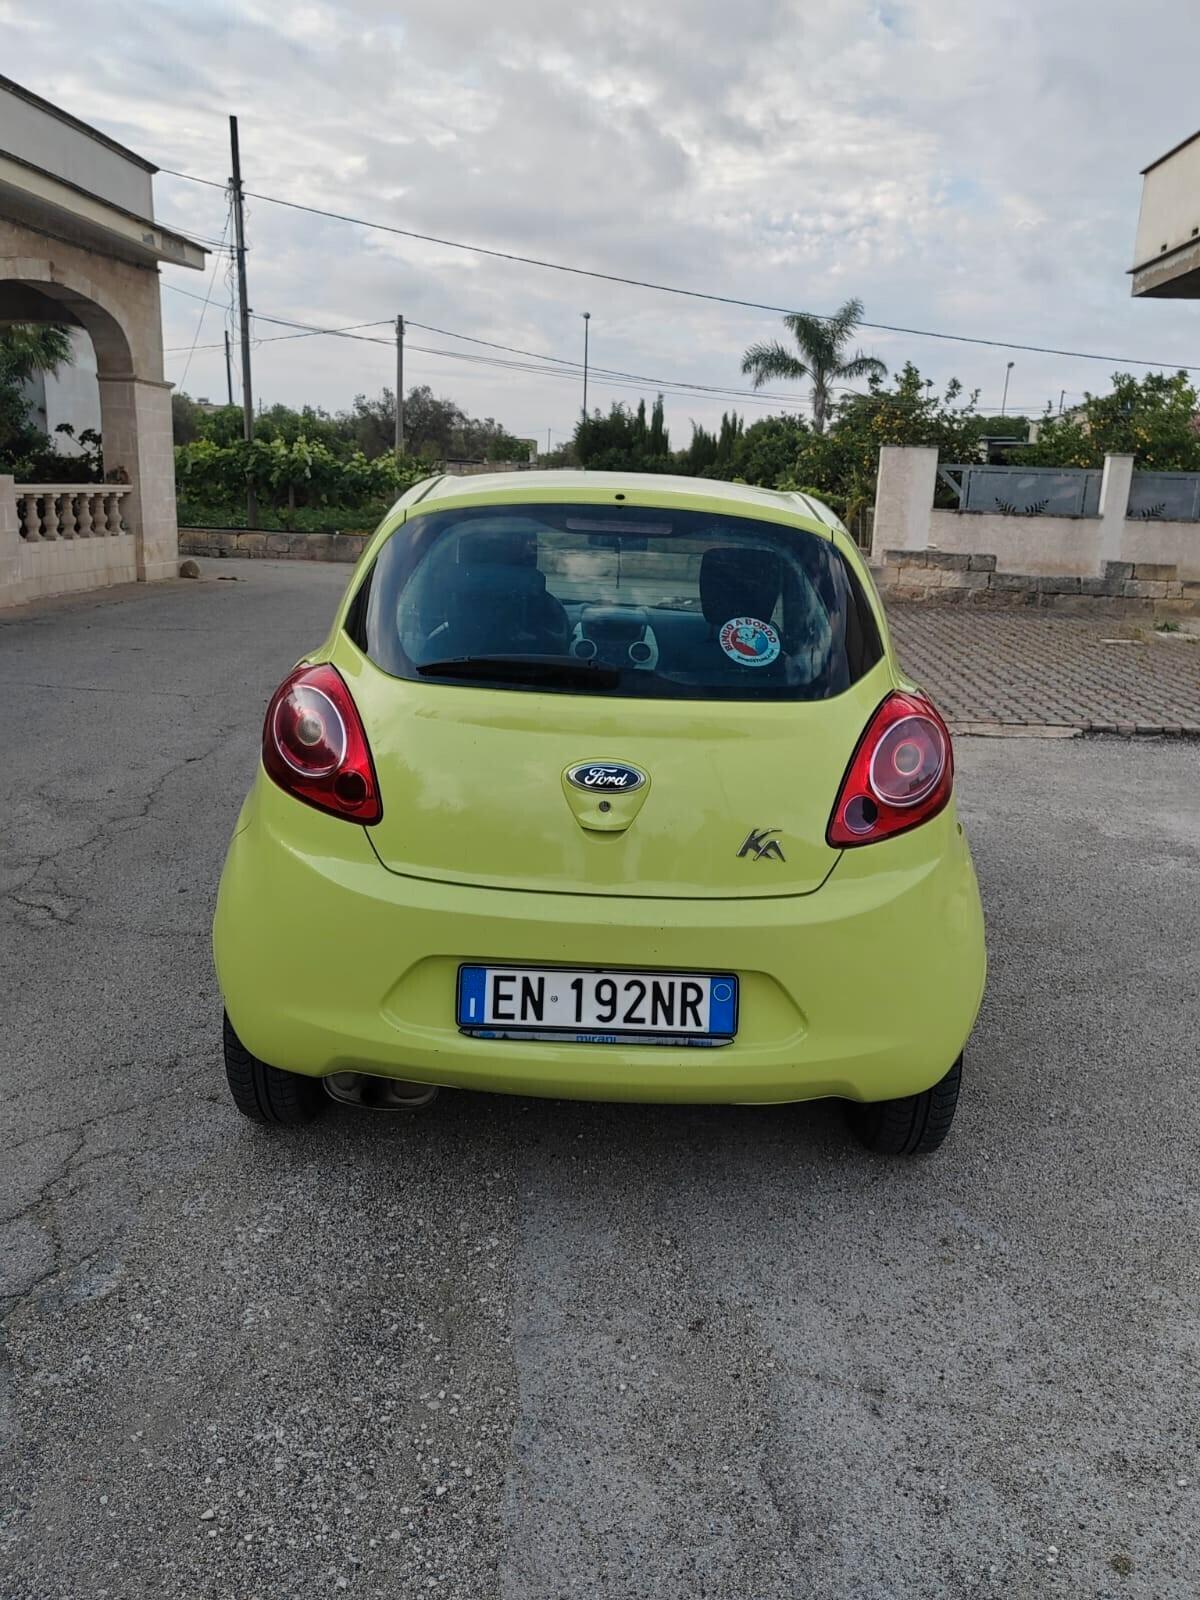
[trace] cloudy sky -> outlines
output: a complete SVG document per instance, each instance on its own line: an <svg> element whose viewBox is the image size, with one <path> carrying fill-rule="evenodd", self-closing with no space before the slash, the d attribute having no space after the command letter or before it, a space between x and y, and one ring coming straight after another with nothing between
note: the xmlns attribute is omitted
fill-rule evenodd
<svg viewBox="0 0 1200 1600"><path fill-rule="evenodd" d="M872 322L1200 366L1200 311L1188 302L1131 302L1128 287L1142 166L1196 129L1200 9L1190 0L828 0L655 0L655 4L546 4L539 0L412 0L399 8L362 0L294 4L0 0L3 71L164 166L223 182L228 170L227 114L238 113L247 188L425 233L616 274L822 313L857 294ZM411 328L407 375L526 436L566 438L581 401L576 374L520 371L461 358L515 360L452 334L578 362L587 309L595 365L663 381L745 389L738 362L746 343L775 333L771 316L511 263L251 201L250 301L257 312L336 328L404 315L441 333ZM956 374L996 409L1011 358L1010 407L1036 410L1105 386L1115 363L1006 351L866 328L861 344L893 367L910 358L939 383ZM271 340L286 329L260 322L254 381L263 400L340 406L393 380L394 358L387 345L327 337ZM222 308L230 299L223 256L194 354L200 301L163 292L168 377L195 395L223 395ZM159 174L157 214L167 224L216 241L227 224L222 191ZM667 393L674 442L687 442L689 418L712 424L730 398ZM624 380L594 380L592 398L636 401L644 391ZM204 295L202 275L166 268L164 283ZM743 406L751 418L771 409L756 397Z"/></svg>

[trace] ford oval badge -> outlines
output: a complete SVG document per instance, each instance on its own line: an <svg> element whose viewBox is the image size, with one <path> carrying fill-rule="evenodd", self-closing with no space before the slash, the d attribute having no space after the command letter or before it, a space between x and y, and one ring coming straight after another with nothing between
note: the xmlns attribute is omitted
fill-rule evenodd
<svg viewBox="0 0 1200 1600"><path fill-rule="evenodd" d="M630 793L643 787L647 781L646 774L634 767L622 763L594 761L577 764L568 769L566 776L569 783L580 790L595 793Z"/></svg>

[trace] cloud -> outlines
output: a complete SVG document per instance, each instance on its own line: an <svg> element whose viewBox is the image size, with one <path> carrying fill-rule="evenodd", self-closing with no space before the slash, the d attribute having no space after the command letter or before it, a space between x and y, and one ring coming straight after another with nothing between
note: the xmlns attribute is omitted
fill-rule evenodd
<svg viewBox="0 0 1200 1600"><path fill-rule="evenodd" d="M1132 304L1127 290L1141 166L1191 131L1191 80L1200 42L1200 14L1173 1L1063 0L1051 7L1001 0L983 9L953 0L854 0L824 9L785 0L704 0L550 8L544 1L414 0L402 13L375 0L315 1L295 7L108 1L102 27L81 0L38 12L1 3L8 73L161 163L222 180L228 168L227 114L238 112L249 188L456 239L777 304L827 311L856 293L874 321L1181 362L1196 351L1196 308L1178 303ZM583 310L590 310L594 361L627 372L740 388L739 355L749 341L774 334L772 318L396 239L251 201L251 302L261 311L334 324L394 317L577 359ZM894 365L911 358L940 384L955 373L995 404L1010 357L1014 400L1032 406L1107 384L1108 365L863 331L863 344ZM482 366L412 350L409 374L526 434L570 429L580 398L576 381ZM338 405L393 378L388 348L326 338L262 344L254 363L263 399ZM161 175L155 187L161 217L215 238L226 218L222 194ZM189 346L200 309L195 300L164 294L167 346ZM689 416L711 424L728 400L668 398L668 416L680 441ZM219 395L225 378L221 352L197 351L187 387ZM164 279L198 292L200 277L170 269ZM598 402L639 393L594 382ZM453 340L413 332L412 344L451 349ZM201 344L219 338L220 312L210 312ZM63 53L63 37L87 38L87 52Z"/></svg>

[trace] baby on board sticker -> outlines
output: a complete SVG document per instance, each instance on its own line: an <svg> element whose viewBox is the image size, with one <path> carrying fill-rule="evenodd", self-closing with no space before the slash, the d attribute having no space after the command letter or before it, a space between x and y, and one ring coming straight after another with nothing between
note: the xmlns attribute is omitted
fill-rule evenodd
<svg viewBox="0 0 1200 1600"><path fill-rule="evenodd" d="M732 660L743 666L756 667L768 665L776 660L780 652L780 636L771 624L756 618L743 616L732 618L723 625L719 634L719 642L724 653Z"/></svg>

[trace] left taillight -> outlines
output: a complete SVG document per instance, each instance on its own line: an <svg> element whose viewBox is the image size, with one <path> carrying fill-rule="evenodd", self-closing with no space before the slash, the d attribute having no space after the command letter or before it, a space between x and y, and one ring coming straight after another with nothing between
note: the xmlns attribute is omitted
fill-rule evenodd
<svg viewBox="0 0 1200 1600"><path fill-rule="evenodd" d="M333 666L324 664L295 669L279 686L268 707L263 730L262 761L268 774L284 791L326 813L366 825L377 823L383 814L378 784L363 724L345 681Z"/></svg>
<svg viewBox="0 0 1200 1600"><path fill-rule="evenodd" d="M894 692L881 703L857 746L844 779L827 828L827 843L837 848L857 847L897 835L931 819L947 805L953 786L953 759L949 731L931 702L921 694Z"/></svg>

